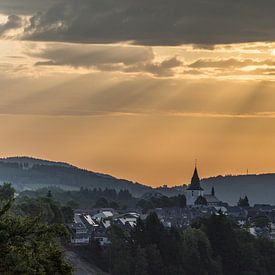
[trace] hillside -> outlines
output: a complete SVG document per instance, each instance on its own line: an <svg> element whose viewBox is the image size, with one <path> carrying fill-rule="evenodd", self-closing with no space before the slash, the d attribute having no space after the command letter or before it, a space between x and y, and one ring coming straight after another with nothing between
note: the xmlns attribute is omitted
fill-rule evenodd
<svg viewBox="0 0 275 275"><path fill-rule="evenodd" d="M212 186L215 186L216 194L218 198L231 204L236 204L240 196L244 196L247 195L251 204L271 204L275 205L275 174L262 174L258 175L250 175L228 176L219 176L206 179L202 179L202 187L205 189L206 193L210 193Z"/></svg>
<svg viewBox="0 0 275 275"><path fill-rule="evenodd" d="M122 179L118 179L112 176L85 170L66 163L37 159L26 157L12 157L0 159L0 182L10 182L15 186L18 191L31 190L51 186L59 187L66 190L76 190L82 187L97 188L128 189L134 196L139 197L146 193L154 191L167 196L175 196L185 192L185 187L180 186L169 188L165 187L153 189L147 186ZM217 197L222 200L231 204L236 204L240 196L248 196L251 204L262 203L275 204L275 174L263 174L259 175L220 176L202 179L202 186L206 193L210 193L212 186L215 187Z"/></svg>
<svg viewBox="0 0 275 275"><path fill-rule="evenodd" d="M123 189L127 189L135 196L139 196L151 190L151 188L147 186L122 179L118 179L108 175L93 172L78 168L74 166L65 163L55 162L25 157L14 157L12 158L8 158L0 159L0 182L11 182L15 187L19 191L36 189L50 186L54 186L62 188L66 190L75 190L81 187L96 188L110 188L118 190Z"/></svg>

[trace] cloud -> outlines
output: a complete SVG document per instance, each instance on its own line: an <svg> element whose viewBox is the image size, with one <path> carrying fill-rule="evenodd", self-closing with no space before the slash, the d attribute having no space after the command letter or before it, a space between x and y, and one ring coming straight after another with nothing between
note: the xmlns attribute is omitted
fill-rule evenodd
<svg viewBox="0 0 275 275"><path fill-rule="evenodd" d="M194 68L227 68L225 69L234 68L238 68L250 66L264 66L262 65L271 66L275 66L275 61L271 60L261 60L261 61L250 59L245 59L243 60L232 58L228 59L221 59L217 60L209 59L200 59L190 64L189 67Z"/></svg>
<svg viewBox="0 0 275 275"><path fill-rule="evenodd" d="M0 12L5 14L9 14L13 13L14 14L27 15L31 15L37 12L45 11L49 9L52 5L57 4L55 3L66 2L63 0L0 0Z"/></svg>
<svg viewBox="0 0 275 275"><path fill-rule="evenodd" d="M87 43L111 43L125 41L131 41L136 44L145 45L178 45L188 43L197 44L201 47L207 47L211 49L211 45L217 44L275 40L275 6L273 0L265 0L261 1L255 0L232 1L224 0L217 1L185 0L141 0L137 1L121 0L75 0L57 1L55 5L51 5L53 1L45 0L49 5L49 9L45 12L35 14L30 20L30 25L25 31L25 39L32 40L55 41Z"/></svg>
<svg viewBox="0 0 275 275"><path fill-rule="evenodd" d="M182 62L176 57L172 57L159 62L154 61L155 55L150 47L129 46L111 45L83 45L81 46L77 44L53 44L37 53L29 53L30 55L45 60L36 62L36 66L70 66L76 68L82 67L85 68L92 68L101 71L107 71L138 72L142 72L160 76L173 76L174 74L173 69L177 67L181 66Z"/></svg>
<svg viewBox="0 0 275 275"><path fill-rule="evenodd" d="M7 22L3 24L0 24L0 35L2 35L7 31L14 29L16 29L22 26L22 20L19 16L15 15L12 15L8 16Z"/></svg>

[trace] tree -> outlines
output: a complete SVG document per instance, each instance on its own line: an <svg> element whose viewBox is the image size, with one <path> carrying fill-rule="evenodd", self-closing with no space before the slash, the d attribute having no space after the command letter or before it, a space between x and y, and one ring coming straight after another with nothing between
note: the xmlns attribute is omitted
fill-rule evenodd
<svg viewBox="0 0 275 275"><path fill-rule="evenodd" d="M136 251L135 262L135 275L148 275L147 268L148 270L148 265L146 251L145 249L138 246Z"/></svg>
<svg viewBox="0 0 275 275"><path fill-rule="evenodd" d="M79 206L79 204L73 200L71 200L67 202L66 206L68 206L72 208L73 209L77 209Z"/></svg>
<svg viewBox="0 0 275 275"><path fill-rule="evenodd" d="M74 212L71 207L67 206L63 206L62 208L61 206L61 211L64 218L65 223L72 223L73 221L74 216Z"/></svg>
<svg viewBox="0 0 275 275"><path fill-rule="evenodd" d="M119 204L113 201L109 203L109 207L115 209L119 209Z"/></svg>
<svg viewBox="0 0 275 275"><path fill-rule="evenodd" d="M13 198L14 198L15 193L15 189L12 187L11 183L5 183L1 186L0 187L0 202L3 201L7 201Z"/></svg>
<svg viewBox="0 0 275 275"><path fill-rule="evenodd" d="M183 232L182 237L183 242L182 246L183 252L183 259L185 270L188 275L211 274L211 275L218 274L222 274L221 266L220 262L213 258L213 255L211 245L205 234L199 229L194 229L190 228Z"/></svg>
<svg viewBox="0 0 275 275"><path fill-rule="evenodd" d="M223 268L223 274L227 275L236 274L240 274L239 264L238 266L240 255L240 248L237 239L236 234L233 229L232 225L225 215L222 214L218 215L213 214L210 218L205 220L202 224L202 228L206 234L211 244L213 251L213 257L221 257L222 264Z"/></svg>
<svg viewBox="0 0 275 275"><path fill-rule="evenodd" d="M159 250L157 246L158 245L153 244L146 247L146 251L148 263L150 263L148 266L148 273L151 275L163 275L163 261Z"/></svg>
<svg viewBox="0 0 275 275"><path fill-rule="evenodd" d="M111 267L110 265L111 273L113 275L132 275L133 269L133 258L131 254L131 250L130 241L128 237L127 235L126 237L127 232L124 232L121 228L114 226L113 225L109 233L110 235L111 244L109 246L109 254L111 258Z"/></svg>
<svg viewBox="0 0 275 275"><path fill-rule="evenodd" d="M65 221L64 220L59 204L55 201L50 198L46 197L39 197L37 198L26 198L22 199L22 201L16 205L16 208L21 211L21 214L27 216L34 218L41 214L42 214L42 221L43 221L50 224L58 223L62 223Z"/></svg>
<svg viewBox="0 0 275 275"><path fill-rule="evenodd" d="M108 201L104 198L99 198L101 199L98 199L93 207L96 208L105 208L109 207L109 205Z"/></svg>
<svg viewBox="0 0 275 275"><path fill-rule="evenodd" d="M8 201L0 211L0 274L8 274L12 275L21 274L45 274L49 275L54 274L72 274L72 268L65 262L63 253L57 241L57 238L66 236L67 232L65 227L60 225L48 225L40 223L40 217L34 218L36 219L25 217L13 216L8 213L13 201Z"/></svg>
<svg viewBox="0 0 275 275"><path fill-rule="evenodd" d="M47 196L48 198L52 198L52 195L51 190L48 190Z"/></svg>
<svg viewBox="0 0 275 275"><path fill-rule="evenodd" d="M207 205L207 201L206 200L203 196L200 196L196 199L195 204L196 205Z"/></svg>
<svg viewBox="0 0 275 275"><path fill-rule="evenodd" d="M240 197L238 204L238 206L243 207L249 207L250 205L249 206L249 201L247 196L246 196L243 198Z"/></svg>
<svg viewBox="0 0 275 275"><path fill-rule="evenodd" d="M186 199L185 195L178 195L177 199L178 197L178 206L181 208L185 208L186 206Z"/></svg>

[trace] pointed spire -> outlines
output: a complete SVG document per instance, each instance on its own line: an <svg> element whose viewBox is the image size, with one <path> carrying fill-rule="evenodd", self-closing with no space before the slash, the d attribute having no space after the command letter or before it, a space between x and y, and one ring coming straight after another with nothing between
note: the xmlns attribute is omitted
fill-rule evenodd
<svg viewBox="0 0 275 275"><path fill-rule="evenodd" d="M200 179L198 175L197 166L196 164L195 167L193 175L191 180L191 184L189 185L188 190L203 190L200 185Z"/></svg>
<svg viewBox="0 0 275 275"><path fill-rule="evenodd" d="M215 196L215 191L214 186L212 186L211 193L212 196Z"/></svg>

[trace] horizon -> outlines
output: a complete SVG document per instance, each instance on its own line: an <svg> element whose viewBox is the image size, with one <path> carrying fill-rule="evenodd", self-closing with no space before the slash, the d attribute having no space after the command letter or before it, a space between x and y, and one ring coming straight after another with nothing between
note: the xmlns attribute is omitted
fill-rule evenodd
<svg viewBox="0 0 275 275"><path fill-rule="evenodd" d="M183 186L187 186L190 184L193 173L193 172L192 173L187 181L176 184L172 184L152 185L148 184L145 182L140 182L133 179L120 177L119 175L115 175L103 172L104 171L96 171L91 168L86 168L70 162L62 160L48 159L41 158L36 156L19 155L17 156L2 156L1 155L0 160L6 160L14 158L25 158L32 159L35 161L46 161L54 163L60 163L68 165L74 167L78 169L85 170L89 172L105 175L111 176L117 179L132 181L134 183L136 183L155 188L161 188L167 185L168 188L178 187ZM268 172L252 173L248 173L238 174L231 173L223 174L210 175L206 176L201 176L200 172L200 168L198 164L196 164L201 181L219 177L228 177L249 176L262 176L275 174L275 172L270 171ZM192 171L195 171L194 170L195 165L194 165Z"/></svg>
<svg viewBox="0 0 275 275"><path fill-rule="evenodd" d="M1 155L32 155L47 159L59 159L74 163L78 166L147 184L151 186L174 185L189 181L192 173L194 159L199 159L200 174L206 177L226 173L243 174L247 169L252 173L267 173L275 168L275 130L274 126L275 114L275 64L274 5L268 1L261 3L209 2L184 0L163 1L156 6L150 1L117 1L115 10L111 0L101 2L84 0L80 1L70 0L0 0L0 79L1 91L0 114L0 139Z"/></svg>

